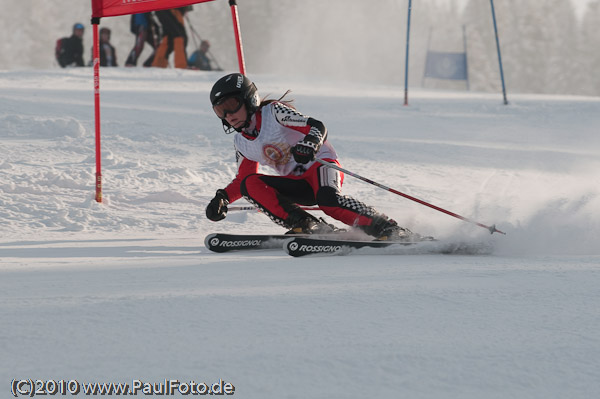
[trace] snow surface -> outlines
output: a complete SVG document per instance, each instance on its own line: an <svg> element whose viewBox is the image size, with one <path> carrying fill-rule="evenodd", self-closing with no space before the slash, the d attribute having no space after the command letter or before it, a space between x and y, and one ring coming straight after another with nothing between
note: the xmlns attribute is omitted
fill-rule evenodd
<svg viewBox="0 0 600 399"><path fill-rule="evenodd" d="M225 221L213 223L204 218L204 206L236 173L231 137L223 134L207 100L211 85L222 74L175 70L103 69L101 80L104 204L94 202L94 138L92 73L91 69L0 71L0 359L0 390L7 398L12 378L75 379L81 382L160 382L166 378L212 382L222 379L235 385L235 398L591 398L600 396L600 175L600 98L512 95L506 107L498 94L411 91L409 107L403 106L402 87L332 85L325 81L292 81L265 75L252 76L263 95L279 96L289 87L300 111L324 121L345 168L401 191L507 232L505 237L458 220L347 176L343 190L397 219L404 226L447 242L462 242L489 250L458 255L365 253L355 256L294 259L277 250L214 255L203 247L203 237L211 232L282 232L265 216L255 212L231 212Z"/></svg>

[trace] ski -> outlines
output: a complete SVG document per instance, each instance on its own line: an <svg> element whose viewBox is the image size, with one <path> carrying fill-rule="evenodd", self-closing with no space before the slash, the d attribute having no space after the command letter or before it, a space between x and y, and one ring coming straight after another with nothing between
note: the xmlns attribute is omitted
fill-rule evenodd
<svg viewBox="0 0 600 399"><path fill-rule="evenodd" d="M485 241L457 241L449 240L439 241L431 237L415 237L416 241L381 241L348 239L333 237L325 237L303 236L290 238L284 242L283 248L286 253L294 257L300 257L310 255L346 255L351 254L360 249L365 249L364 254L382 254L395 255L418 254L436 254L483 255L493 254L494 249L492 243Z"/></svg>
<svg viewBox="0 0 600 399"><path fill-rule="evenodd" d="M232 251L244 250L267 249L281 249L286 240L293 238L308 237L308 234L239 234L217 233L213 233L206 236L204 241L205 247L211 251L220 253ZM316 234L310 235L310 237L325 239L330 238L334 239L355 237L354 232L341 231L337 232L324 234Z"/></svg>
<svg viewBox="0 0 600 399"><path fill-rule="evenodd" d="M211 251L220 253L239 250L272 249L281 249L285 240L295 237L299 237L298 235L282 234L237 234L213 233L206 236L204 241L205 247Z"/></svg>
<svg viewBox="0 0 600 399"><path fill-rule="evenodd" d="M284 249L290 256L297 257L319 254L324 255L344 255L349 253L353 250L367 247L372 248L383 248L393 246L412 246L417 244L422 241L416 242L382 241L366 240L353 240L307 237L299 237L289 238L284 245Z"/></svg>

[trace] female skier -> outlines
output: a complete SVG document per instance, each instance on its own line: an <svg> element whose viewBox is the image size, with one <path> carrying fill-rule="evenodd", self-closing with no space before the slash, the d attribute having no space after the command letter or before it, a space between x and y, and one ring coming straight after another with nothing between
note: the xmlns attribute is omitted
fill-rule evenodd
<svg viewBox="0 0 600 399"><path fill-rule="evenodd" d="M339 165L335 150L327 139L327 130L323 123L300 113L290 106L288 101L276 100L260 100L256 87L252 81L242 74L234 73L220 78L211 89L210 98L214 111L221 120L226 133L237 132L234 137L238 169L237 176L223 189L218 190L206 209L206 217L213 221L225 219L227 212L227 205L243 197L267 215L275 222L290 230L289 233L328 233L334 231L333 227L302 209L300 205L317 205L325 214L350 226L358 228L380 240L408 240L413 234L408 229L400 227L395 221L357 200L341 193L344 174L315 161L316 157ZM270 166L278 172L278 176L257 173L259 164Z"/></svg>

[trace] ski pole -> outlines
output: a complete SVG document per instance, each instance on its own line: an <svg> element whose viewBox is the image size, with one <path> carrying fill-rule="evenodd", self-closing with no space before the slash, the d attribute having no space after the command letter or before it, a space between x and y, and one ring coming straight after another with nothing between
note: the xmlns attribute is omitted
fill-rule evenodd
<svg viewBox="0 0 600 399"><path fill-rule="evenodd" d="M343 168L334 163L323 160L317 157L316 161L326 166L337 170L368 183L403 197L436 210L459 219L476 225L489 230L492 235L495 232L507 234L495 228L496 225L488 226L439 207L391 188L364 177Z"/></svg>
<svg viewBox="0 0 600 399"><path fill-rule="evenodd" d="M250 205L246 206L232 206L228 207L228 211L256 211L260 212L260 210L253 206ZM312 207L306 206L301 206L300 208L307 211L317 211L321 210L320 208L316 206Z"/></svg>
<svg viewBox="0 0 600 399"><path fill-rule="evenodd" d="M192 39L194 43L194 47L197 49L199 48L198 41L197 43L196 36L198 36L198 38L201 42L201 39L199 35L197 33L192 25L191 25L189 17L186 14L185 17L184 17L187 23L187 24L192 32Z"/></svg>

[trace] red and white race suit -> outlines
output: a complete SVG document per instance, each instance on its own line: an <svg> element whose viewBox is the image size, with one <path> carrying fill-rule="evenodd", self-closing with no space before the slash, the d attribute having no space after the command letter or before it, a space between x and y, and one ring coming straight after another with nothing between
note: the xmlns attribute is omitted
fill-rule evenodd
<svg viewBox="0 0 600 399"><path fill-rule="evenodd" d="M368 234L377 234L369 229L374 217L387 220L385 216L378 213L374 209L351 197L341 194L343 179L343 173L314 161L304 164L296 163L290 149L309 134L320 140L321 145L315 157L339 164L335 150L327 139L327 131L324 125L319 121L304 115L282 102L274 101L263 106L252 116L249 126L235 135L234 142L238 167L237 176L225 189L231 203L242 197L258 207L273 220L284 227L292 227L286 222L290 213L299 211L299 205L317 205L328 215L348 225L363 228ZM259 164L276 170L277 175L270 175L259 173Z"/></svg>

